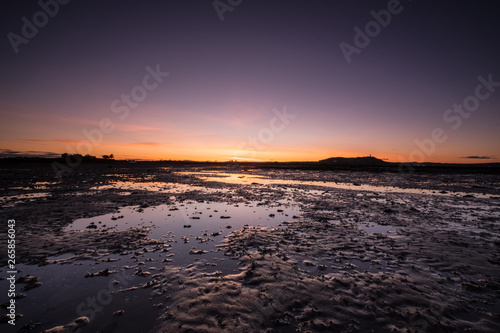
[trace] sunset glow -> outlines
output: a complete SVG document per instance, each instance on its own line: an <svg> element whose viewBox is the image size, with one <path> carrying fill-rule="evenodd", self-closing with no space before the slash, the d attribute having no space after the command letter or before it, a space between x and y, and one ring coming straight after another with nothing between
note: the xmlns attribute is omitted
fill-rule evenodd
<svg viewBox="0 0 500 333"><path fill-rule="evenodd" d="M476 38L490 35L496 20L481 16L481 24L470 24L467 31L461 30L463 14L471 19L488 12L488 8L467 8L433 5L431 10L423 3L401 2L401 9L368 45L347 57L339 45L354 44L356 29L373 19L370 10L384 10L386 2L359 5L324 2L306 7L287 4L287 10L268 5L264 14L253 1L240 5L221 22L210 4L184 5L174 1L159 6L150 4L116 6L99 2L88 4L72 3L60 8L60 13L15 53L7 38L2 49L3 85L0 93L1 135L1 156L57 156L65 152L97 155L113 153L117 159L224 161L315 161L333 156L351 157L372 155L388 161L481 162L498 161L500 133L499 49L492 46L492 38ZM3 26L17 33L21 32L23 15L28 16L40 9L35 4L16 7ZM446 140L430 142L434 129L442 129ZM455 111L453 105L469 103L473 111ZM276 113L284 110L294 117L280 119ZM416 22L424 16L429 18L426 27ZM476 107L472 99L481 83ZM94 23L80 27L78 20ZM109 128L99 128L103 120ZM445 16L448 20L445 25L440 18ZM250 21L260 23L249 26Z"/></svg>

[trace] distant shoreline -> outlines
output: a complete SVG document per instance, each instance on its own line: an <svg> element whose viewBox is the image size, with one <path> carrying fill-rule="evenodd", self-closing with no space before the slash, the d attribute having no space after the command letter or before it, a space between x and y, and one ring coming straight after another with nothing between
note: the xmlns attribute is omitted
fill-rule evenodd
<svg viewBox="0 0 500 333"><path fill-rule="evenodd" d="M382 165L358 165L346 163L339 164L320 162L247 162L229 161L221 162L199 161L180 161L170 160L148 161L137 161L96 159L91 161L82 161L80 165L74 168L76 170L82 167L128 167L132 168L153 167L174 167L178 166L189 167L204 167L211 166L215 168L220 168L229 169L234 172L238 170L253 169L269 169L335 171L361 171L384 172L407 174L414 173L471 173L500 174L500 163L469 163L465 164L451 163L402 163L386 162ZM0 169L6 169L29 165L42 167L47 166L54 162L64 163L63 158L46 158L16 157L14 158L0 158ZM407 170L411 167L411 173Z"/></svg>

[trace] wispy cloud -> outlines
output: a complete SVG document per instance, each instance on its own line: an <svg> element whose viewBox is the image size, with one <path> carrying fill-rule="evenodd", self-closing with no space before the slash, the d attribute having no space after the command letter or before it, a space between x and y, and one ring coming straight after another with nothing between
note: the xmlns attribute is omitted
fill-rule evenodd
<svg viewBox="0 0 500 333"><path fill-rule="evenodd" d="M163 128L148 126L139 125L127 124L114 124L119 131L130 132L149 131L153 131L164 130Z"/></svg>
<svg viewBox="0 0 500 333"><path fill-rule="evenodd" d="M25 141L33 143L53 143L72 144L77 144L82 141L80 140L69 140L51 139L26 139Z"/></svg>
<svg viewBox="0 0 500 333"><path fill-rule="evenodd" d="M70 124L74 126L81 126L81 129L88 129L91 127L99 128L100 124L99 118L94 120L75 117L62 116L55 114L50 114L50 120L53 124L55 122L64 123L66 127ZM120 120L112 119L112 123L115 128L120 131L127 132L150 131L164 130L165 129L153 126L121 123ZM23 113L15 112L5 111L1 113L4 115L10 115L14 117L17 117L29 119L47 119L47 114L42 115L31 113Z"/></svg>
<svg viewBox="0 0 500 333"><path fill-rule="evenodd" d="M135 143L128 143L125 145L132 145L143 146L147 146L156 147L163 146L163 144L162 143L154 142L137 142Z"/></svg>

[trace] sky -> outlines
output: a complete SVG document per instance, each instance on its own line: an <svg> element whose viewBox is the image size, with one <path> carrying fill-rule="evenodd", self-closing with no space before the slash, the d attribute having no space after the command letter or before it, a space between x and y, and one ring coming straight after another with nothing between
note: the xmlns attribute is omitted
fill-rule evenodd
<svg viewBox="0 0 500 333"><path fill-rule="evenodd" d="M462 163L498 162L500 158L500 50L498 11L493 1L346 1L266 1L252 0L180 1L106 1L50 0L32 1L6 0L1 3L0 84L0 157L23 156L57 156L66 152L99 156L112 153L118 159L148 159L214 161L315 161L336 156L354 157L370 155L393 162L439 162Z"/></svg>

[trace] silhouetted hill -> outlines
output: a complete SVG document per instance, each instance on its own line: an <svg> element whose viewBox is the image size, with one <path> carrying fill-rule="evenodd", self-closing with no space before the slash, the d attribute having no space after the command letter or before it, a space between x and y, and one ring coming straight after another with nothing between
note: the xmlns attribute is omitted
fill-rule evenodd
<svg viewBox="0 0 500 333"><path fill-rule="evenodd" d="M392 164L371 156L364 157L357 157L353 158L339 157L334 157L318 161L320 163L347 166L386 166Z"/></svg>

